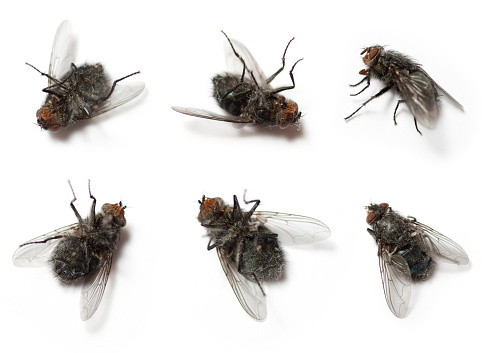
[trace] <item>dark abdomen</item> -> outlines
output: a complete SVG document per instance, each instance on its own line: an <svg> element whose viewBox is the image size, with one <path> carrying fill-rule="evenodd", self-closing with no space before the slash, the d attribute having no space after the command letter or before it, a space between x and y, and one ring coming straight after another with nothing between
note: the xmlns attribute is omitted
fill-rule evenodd
<svg viewBox="0 0 490 353"><path fill-rule="evenodd" d="M239 116L247 106L250 100L253 89L251 82L246 80L237 88L227 95L226 94L240 83L240 76L226 74L224 75L217 75L212 79L213 85L213 94L220 107L232 115Z"/></svg>

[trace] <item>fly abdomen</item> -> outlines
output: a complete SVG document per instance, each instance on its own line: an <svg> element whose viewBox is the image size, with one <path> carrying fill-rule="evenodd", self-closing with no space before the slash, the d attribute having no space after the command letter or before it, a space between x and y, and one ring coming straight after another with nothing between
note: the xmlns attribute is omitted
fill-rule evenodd
<svg viewBox="0 0 490 353"><path fill-rule="evenodd" d="M265 236L257 236L257 238L253 240L248 239L245 243L240 264L240 272L251 280L255 281L254 275L258 281L264 281L279 280L282 276L285 263L284 254L277 240L277 236L273 237Z"/></svg>
<svg viewBox="0 0 490 353"><path fill-rule="evenodd" d="M213 85L213 94L220 107L232 115L239 116L248 105L252 91L251 83L246 80L240 84L240 76L226 74L224 75L217 75L212 79Z"/></svg>
<svg viewBox="0 0 490 353"><path fill-rule="evenodd" d="M410 270L411 277L415 282L422 281L430 277L433 271L435 264L431 257L424 252L422 250L418 245L412 243L407 249L398 251L397 254L401 255L407 262Z"/></svg>
<svg viewBox="0 0 490 353"><path fill-rule="evenodd" d="M75 73L78 77L78 82L73 82L77 87L79 94L84 96L86 102L90 105L92 105L96 103L106 95L107 87L107 78L104 72L103 66L100 64L93 65L83 65L77 68Z"/></svg>
<svg viewBox="0 0 490 353"><path fill-rule="evenodd" d="M51 260L53 263L53 272L59 277L61 281L67 284L71 283L79 279L84 277L99 265L99 259L88 254L89 249L87 249L86 242L77 237L69 237L58 244L53 253Z"/></svg>

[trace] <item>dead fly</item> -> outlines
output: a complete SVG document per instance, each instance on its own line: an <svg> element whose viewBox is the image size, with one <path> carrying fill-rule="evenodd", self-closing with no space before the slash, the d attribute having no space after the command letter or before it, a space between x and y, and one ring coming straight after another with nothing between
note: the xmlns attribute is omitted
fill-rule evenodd
<svg viewBox="0 0 490 353"><path fill-rule="evenodd" d="M325 239L330 236L330 230L324 223L312 218L284 213L261 211L256 211L261 200L253 200L246 203L255 203L249 211L242 211L235 195L233 207L226 205L222 198L201 198L198 219L201 225L207 229L210 240L208 244L208 250L216 248L223 269L234 292L245 311L256 320L264 320L267 314L264 291L261 282L281 279L284 271L285 261L281 243L307 243Z"/></svg>
<svg viewBox="0 0 490 353"><path fill-rule="evenodd" d="M43 73L33 66L28 64L48 79L48 87L42 89L47 95L44 105L36 112L38 125L43 129L53 132L73 124L80 120L89 119L102 114L130 101L139 95L144 90L144 82L134 82L124 86L116 85L121 81L140 72L136 72L114 81L111 85L103 67L100 63L94 64L84 64L78 67L74 63L74 42L70 22L65 20L59 27L55 35L48 74Z"/></svg>
<svg viewBox="0 0 490 353"><path fill-rule="evenodd" d="M407 314L411 291L411 284L428 279L432 274L435 267L435 260L464 265L469 262L468 256L462 248L456 243L442 234L411 217L407 218L392 210L386 202L379 204L372 204L366 207L368 213L366 221L373 229L367 229L378 245L379 264L384 292L388 306L395 316L402 318Z"/></svg>
<svg viewBox="0 0 490 353"><path fill-rule="evenodd" d="M111 268L113 253L119 238L121 228L126 225L124 207L121 203L115 204L104 203L100 212L95 214L96 200L91 193L89 184L89 195L93 201L89 216L85 220L80 216L73 203L77 200L72 188L74 198L70 204L78 222L56 230L33 239L21 245L13 255L13 263L20 267L35 267L47 265L51 266L55 275L64 284L68 284L83 281L80 303L80 316L82 320L87 320L95 313L101 301L104 292Z"/></svg>
<svg viewBox="0 0 490 353"><path fill-rule="evenodd" d="M417 63L409 57L401 53L391 50L386 50L381 46L374 46L363 49L361 55L365 53L363 61L370 68L362 70L358 73L365 76L360 82L350 86L354 88L366 80L367 85L361 91L350 96L357 96L370 86L370 80L372 76L381 80L386 85L383 89L366 101L355 111L344 120L347 120L354 116L359 110L372 100L379 97L391 89L394 89L401 97L396 106L393 117L396 126L396 113L400 103L406 103L414 117L415 126L417 131L421 134L417 125L417 121L429 129L433 129L437 122L439 111L439 92L441 92L450 99L463 111L463 107L454 98L441 87L422 69L421 65Z"/></svg>
<svg viewBox="0 0 490 353"><path fill-rule="evenodd" d="M228 73L214 76L212 80L213 86L213 94L220 107L231 115L221 115L201 109L177 107L171 107L175 111L185 114L202 118L244 124L265 125L271 127L279 126L282 130L294 124L299 127L301 114L296 103L277 93L295 88L293 73L294 68L301 59L293 65L289 74L292 82L291 86L285 86L274 89L269 85L285 67L285 56L290 43L294 38L288 42L282 58L282 66L271 76L267 78L245 46L239 42L228 38L226 34L222 32L226 37L233 53L233 65L240 63L240 73Z"/></svg>

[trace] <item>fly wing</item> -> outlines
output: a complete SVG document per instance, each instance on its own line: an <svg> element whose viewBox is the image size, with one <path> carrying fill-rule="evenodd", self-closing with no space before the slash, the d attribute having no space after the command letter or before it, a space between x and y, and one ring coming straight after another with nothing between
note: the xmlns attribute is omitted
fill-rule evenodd
<svg viewBox="0 0 490 353"><path fill-rule="evenodd" d="M61 79L70 69L71 64L75 61L76 44L74 38L71 25L69 21L65 20L59 26L55 35L50 61L50 64L48 74L57 79ZM50 86L56 83L49 79L49 86Z"/></svg>
<svg viewBox="0 0 490 353"><path fill-rule="evenodd" d="M98 106L94 106L92 112L92 117L97 116L107 112L120 106L130 101L140 95L144 89L145 85L143 82L133 82L128 84L122 85L116 85L115 89L107 100L101 102Z"/></svg>
<svg viewBox="0 0 490 353"><path fill-rule="evenodd" d="M242 57L244 61L246 66L246 70L248 73L253 72L253 75L259 86L265 88L264 85L267 79L267 78L258 64L252 55L246 47L240 42L236 40L231 40L237 54ZM225 57L227 72L235 74L241 76L243 71L243 65L239 58L235 54L227 40L225 46Z"/></svg>
<svg viewBox="0 0 490 353"><path fill-rule="evenodd" d="M464 107L453 97L445 90L439 85L421 68L419 68L420 71L430 78L437 88L438 89L436 90L441 92L453 102L457 107L463 111L464 111Z"/></svg>
<svg viewBox="0 0 490 353"><path fill-rule="evenodd" d="M201 118L229 122L242 124L251 123L253 122L253 120L245 116L236 117L217 114L206 110L197 108L179 107L173 106L172 109L177 112L184 114Z"/></svg>
<svg viewBox="0 0 490 353"><path fill-rule="evenodd" d="M277 212L263 211L256 211L252 217L252 221L262 224L272 232L278 234L280 240L282 244L290 245L295 244L302 244L314 242L327 239L331 234L330 229L322 222L316 219L304 216Z"/></svg>
<svg viewBox="0 0 490 353"><path fill-rule="evenodd" d="M35 238L19 246L13 255L12 259L15 266L22 267L38 267L48 265L51 254L53 250L59 242L60 240L77 232L79 228L78 222L58 229Z"/></svg>
<svg viewBox="0 0 490 353"><path fill-rule="evenodd" d="M410 270L408 264L402 256L398 255L390 255L386 249L383 249L379 258L379 264L382 282L385 298L389 308L396 317L403 318L406 316L411 293L411 279Z"/></svg>
<svg viewBox="0 0 490 353"><path fill-rule="evenodd" d="M236 267L224 253L223 249L217 248L217 253L223 269L228 280L238 300L245 311L253 318L257 320L265 320L267 314L265 298L264 294L258 284L250 280L249 280L239 273Z"/></svg>
<svg viewBox="0 0 490 353"><path fill-rule="evenodd" d="M411 112L418 122L430 129L435 128L438 119L439 109L437 98L437 94L434 82L424 71L420 70L409 73L408 70L396 70L395 75L395 79L397 87L403 99L408 106Z"/></svg>
<svg viewBox="0 0 490 353"><path fill-rule="evenodd" d="M105 255L103 265L88 275L83 284L80 299L80 318L84 321L88 320L96 311L102 299L109 276L112 263L112 253L107 253L106 257Z"/></svg>
<svg viewBox="0 0 490 353"><path fill-rule="evenodd" d="M454 263L460 265L468 264L469 260L468 256L462 247L452 240L440 233L424 224L414 221L411 222L416 226L415 238L418 244L424 252L425 252L431 257L437 260L441 260L445 262Z"/></svg>

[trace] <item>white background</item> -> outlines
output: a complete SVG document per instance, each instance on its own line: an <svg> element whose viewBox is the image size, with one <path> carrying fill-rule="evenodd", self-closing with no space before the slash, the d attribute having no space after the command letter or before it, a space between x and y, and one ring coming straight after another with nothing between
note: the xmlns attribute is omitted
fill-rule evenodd
<svg viewBox="0 0 490 353"><path fill-rule="evenodd" d="M1 206L2 242L0 253L2 320L1 346L25 352L112 351L279 351L387 351L410 352L416 349L444 351L474 351L486 343L489 292L488 163L490 120L488 116L488 12L481 1L454 6L449 2L345 1L319 7L318 2L204 1L155 4L147 1L11 2L0 24L2 39L0 98L2 110L1 147ZM261 198L260 209L302 214L322 220L331 227L332 237L323 243L287 248L288 267L285 281L265 285L269 317L261 324L248 317L239 305L221 269L216 253L206 251L207 237L196 219L201 195L220 196L230 203L234 193L241 199L245 188L249 198ZM47 268L23 269L12 266L11 256L20 243L76 220L69 206L72 196L66 180L71 180L78 199L76 206L83 216L90 208L86 181L90 178L98 204L124 202L128 225L123 231L103 301L94 317L85 323L79 320L79 287L61 287ZM35 126L35 112L43 102L46 79L24 64L26 60L46 72L56 29L64 19L70 19L78 39L78 63L102 61L114 79L140 69L142 74L129 80L144 80L146 91L132 103L54 135ZM294 70L297 88L284 94L298 103L303 113L301 131L246 127L240 131L229 124L180 115L169 108L173 105L198 107L220 112L211 96L210 78L225 69L222 30L247 45L267 75L277 71L286 42L295 35L287 55L286 71L273 83L277 86L290 83L287 72L297 59L304 57ZM366 231L364 207L371 202L389 202L392 207L444 233L465 248L472 262L464 268L441 264L432 280L414 287L407 319L394 318L384 301L374 241ZM423 136L418 135L406 106L400 107L396 128L391 120L397 97L391 92L367 105L349 124L342 119L382 87L377 81L359 97L349 97L359 89L347 86L363 78L356 73L365 67L359 54L364 46L373 44L385 45L415 57L432 77L466 107L463 113L443 97L439 125L433 132L420 125Z"/></svg>

